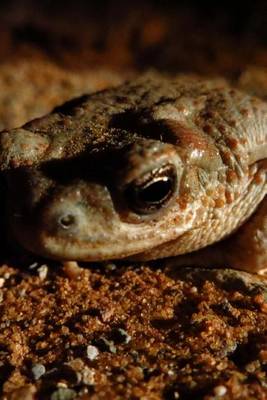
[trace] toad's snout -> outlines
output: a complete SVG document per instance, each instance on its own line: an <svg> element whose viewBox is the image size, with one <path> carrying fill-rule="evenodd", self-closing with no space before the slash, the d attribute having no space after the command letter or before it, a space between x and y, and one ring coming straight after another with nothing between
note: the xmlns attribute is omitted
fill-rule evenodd
<svg viewBox="0 0 267 400"><path fill-rule="evenodd" d="M93 183L87 184L81 183L70 186L57 191L46 203L41 214L40 223L42 227L41 230L44 234L51 235L55 235L60 238L71 238L75 236L77 240L95 241L102 240L106 234L112 227L116 218L112 201L108 190L103 186Z"/></svg>
<svg viewBox="0 0 267 400"><path fill-rule="evenodd" d="M111 196L107 188L99 184L82 181L75 181L67 186L57 187L54 192L49 191L34 208L25 209L22 203L21 208L16 208L15 212L10 213L12 230L17 240L21 245L29 250L41 255L56 259L96 259L95 253L99 247L107 245L112 237L117 233L118 221L119 218L115 210Z"/></svg>

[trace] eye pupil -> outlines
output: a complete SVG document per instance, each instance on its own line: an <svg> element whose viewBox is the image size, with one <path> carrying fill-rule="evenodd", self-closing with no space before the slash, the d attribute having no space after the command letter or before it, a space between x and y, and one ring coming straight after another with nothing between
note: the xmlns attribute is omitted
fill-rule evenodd
<svg viewBox="0 0 267 400"><path fill-rule="evenodd" d="M177 184L177 177L175 167L169 164L154 170L147 174L137 181L130 184L126 191L126 195L130 206L134 211L140 214L149 214L155 212L166 204L176 190Z"/></svg>
<svg viewBox="0 0 267 400"><path fill-rule="evenodd" d="M153 182L146 187L141 190L139 194L139 199L144 202L150 203L157 204L160 202L162 202L169 193L172 187L172 183L170 179L166 177L160 180Z"/></svg>

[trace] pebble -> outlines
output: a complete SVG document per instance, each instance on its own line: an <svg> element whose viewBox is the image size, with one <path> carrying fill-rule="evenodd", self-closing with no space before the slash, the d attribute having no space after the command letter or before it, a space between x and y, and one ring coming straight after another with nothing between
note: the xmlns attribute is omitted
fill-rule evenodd
<svg viewBox="0 0 267 400"><path fill-rule="evenodd" d="M174 376L175 374L176 373L172 370L168 370L167 373L169 376Z"/></svg>
<svg viewBox="0 0 267 400"><path fill-rule="evenodd" d="M83 384L90 386L94 385L95 383L95 372L87 367L86 366L82 372L82 380Z"/></svg>
<svg viewBox="0 0 267 400"><path fill-rule="evenodd" d="M226 394L227 390L227 388L226 387L222 385L219 385L215 387L214 390L214 394L217 396L224 396Z"/></svg>
<svg viewBox="0 0 267 400"><path fill-rule="evenodd" d="M19 296L22 297L24 297L26 293L26 288L22 288L19 292Z"/></svg>
<svg viewBox="0 0 267 400"><path fill-rule="evenodd" d="M82 269L76 261L66 261L64 262L63 263L63 269L64 273L68 278L72 280L76 280L81 275L82 271Z"/></svg>
<svg viewBox="0 0 267 400"><path fill-rule="evenodd" d="M35 380L38 380L41 376L45 374L46 370L45 366L43 364L35 363L37 364L33 364L31 371L32 371L32 374Z"/></svg>
<svg viewBox="0 0 267 400"><path fill-rule="evenodd" d="M52 393L50 400L71 400L77 397L77 393L73 390L68 388L61 387Z"/></svg>
<svg viewBox="0 0 267 400"><path fill-rule="evenodd" d="M112 263L107 263L105 266L106 270L111 271L117 270L115 269L117 268L116 264Z"/></svg>
<svg viewBox="0 0 267 400"><path fill-rule="evenodd" d="M92 345L88 345L86 349L87 358L92 361L92 360L96 359L99 353L99 351L96 347Z"/></svg>
<svg viewBox="0 0 267 400"><path fill-rule="evenodd" d="M48 266L44 264L45 265L41 265L38 269L38 271L37 269L39 277L41 280L45 280L47 276L48 270Z"/></svg>
<svg viewBox="0 0 267 400"><path fill-rule="evenodd" d="M33 262L35 263L30 264L28 268L28 269L33 270L37 268L38 266L38 262Z"/></svg>

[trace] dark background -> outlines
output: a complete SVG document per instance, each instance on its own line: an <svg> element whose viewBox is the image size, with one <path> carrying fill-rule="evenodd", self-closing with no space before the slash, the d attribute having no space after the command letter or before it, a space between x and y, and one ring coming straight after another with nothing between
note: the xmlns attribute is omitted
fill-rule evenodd
<svg viewBox="0 0 267 400"><path fill-rule="evenodd" d="M1 32L0 60L4 60L12 55L33 50L40 51L60 64L73 68L86 68L90 66L106 65L116 68L134 67L141 70L152 67L168 71L191 71L206 74L216 74L220 73L230 76L235 76L248 64L259 64L267 67L267 54L266 50L267 38L267 3L263 1L244 2L238 1L133 1L61 1L7 0L1 2L0 11Z"/></svg>

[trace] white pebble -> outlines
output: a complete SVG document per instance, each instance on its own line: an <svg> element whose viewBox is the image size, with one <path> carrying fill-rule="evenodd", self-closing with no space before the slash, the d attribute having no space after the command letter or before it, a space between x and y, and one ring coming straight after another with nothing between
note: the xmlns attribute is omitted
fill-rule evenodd
<svg viewBox="0 0 267 400"><path fill-rule="evenodd" d="M93 360L98 356L99 352L99 351L96 347L92 345L88 345L86 350L87 356L88 359L92 361Z"/></svg>
<svg viewBox="0 0 267 400"><path fill-rule="evenodd" d="M41 376L45 374L46 370L45 366L43 364L37 363L32 366L32 373L35 380L38 380Z"/></svg>
<svg viewBox="0 0 267 400"><path fill-rule="evenodd" d="M46 265L41 265L38 269L38 273L39 277L41 280L45 280L47 276L48 270L48 266Z"/></svg>
<svg viewBox="0 0 267 400"><path fill-rule="evenodd" d="M226 386L220 385L214 388L214 394L217 396L222 396L226 394L227 390L227 388L225 387Z"/></svg>

